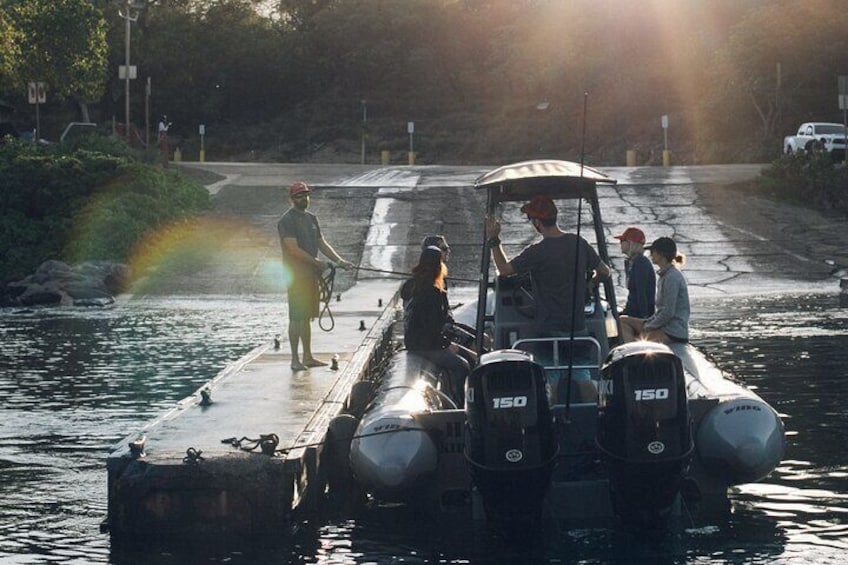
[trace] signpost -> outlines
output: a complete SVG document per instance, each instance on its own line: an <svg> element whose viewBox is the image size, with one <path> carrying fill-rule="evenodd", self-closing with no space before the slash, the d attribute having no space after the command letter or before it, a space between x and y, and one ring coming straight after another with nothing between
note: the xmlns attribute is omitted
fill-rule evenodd
<svg viewBox="0 0 848 565"><path fill-rule="evenodd" d="M409 154L408 159L409 165L415 165L415 157L413 140L414 126L414 122L410 121L407 125L407 129L409 136Z"/></svg>
<svg viewBox="0 0 848 565"><path fill-rule="evenodd" d="M661 124L664 131L664 139L663 162L663 167L670 167L671 157L671 153L668 147L668 135L669 119L668 115L663 115L661 118Z"/></svg>
<svg viewBox="0 0 848 565"><path fill-rule="evenodd" d="M199 160L201 163L205 162L205 150L204 146L205 126L204 124L200 124L199 127L200 143L200 147Z"/></svg>
<svg viewBox="0 0 848 565"><path fill-rule="evenodd" d="M838 99L839 107L843 112L843 133L848 133L848 75L840 75L838 78ZM848 155L846 155L846 160L848 163ZM848 135L846 135L846 139L848 139Z"/></svg>
<svg viewBox="0 0 848 565"><path fill-rule="evenodd" d="M843 158L844 162L848 164L848 75L840 75L838 78L838 99L839 107L843 112L843 132L846 142L846 147L845 154Z"/></svg>
<svg viewBox="0 0 848 565"><path fill-rule="evenodd" d="M35 105L36 109L36 141L40 139L40 105L46 103L46 86L44 82L28 82L28 102Z"/></svg>

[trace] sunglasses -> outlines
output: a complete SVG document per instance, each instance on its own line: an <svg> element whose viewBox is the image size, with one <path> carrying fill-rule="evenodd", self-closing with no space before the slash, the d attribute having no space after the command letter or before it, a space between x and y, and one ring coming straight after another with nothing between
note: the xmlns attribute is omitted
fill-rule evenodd
<svg viewBox="0 0 848 565"><path fill-rule="evenodd" d="M308 198L309 194L310 193L299 193L293 196L290 198L298 200Z"/></svg>

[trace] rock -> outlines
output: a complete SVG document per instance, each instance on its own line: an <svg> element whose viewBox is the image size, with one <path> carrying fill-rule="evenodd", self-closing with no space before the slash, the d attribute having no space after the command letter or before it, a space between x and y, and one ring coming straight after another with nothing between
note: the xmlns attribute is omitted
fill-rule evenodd
<svg viewBox="0 0 848 565"><path fill-rule="evenodd" d="M61 261L49 260L41 264L33 274L19 281L8 283L0 296L0 306L106 306L114 303L114 294L124 291L129 280L130 271L126 265L107 261L95 261L85 262L73 267Z"/></svg>

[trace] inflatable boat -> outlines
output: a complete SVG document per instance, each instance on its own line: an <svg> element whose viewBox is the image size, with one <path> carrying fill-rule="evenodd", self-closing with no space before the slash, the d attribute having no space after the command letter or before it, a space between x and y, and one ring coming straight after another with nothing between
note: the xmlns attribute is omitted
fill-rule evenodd
<svg viewBox="0 0 848 565"><path fill-rule="evenodd" d="M416 355L399 349L376 380L358 383L352 389L347 412L331 421L327 439L335 453L330 491L361 490L376 499L417 504L432 512L464 512L510 531L531 528L546 516L583 523L612 521L644 528L666 527L675 520L685 525L728 508L728 487L763 479L778 465L784 453L784 427L778 414L763 399L725 374L697 348L685 343L666 345L644 341L619 343L615 290L610 279L591 291L582 305L588 335L541 338L533 336L533 280L495 275L486 241L481 241L481 278L473 319L480 359L465 383L464 398L452 398L438 368ZM597 249L603 261L610 265L598 196L598 186L616 182L595 169L564 161L529 161L498 168L477 179L475 189L487 191L487 214L508 213L537 193L547 194L556 202L570 201L577 213L574 225L567 225L561 213L560 226L580 235L584 201ZM492 344L491 351L483 351L483 342Z"/></svg>

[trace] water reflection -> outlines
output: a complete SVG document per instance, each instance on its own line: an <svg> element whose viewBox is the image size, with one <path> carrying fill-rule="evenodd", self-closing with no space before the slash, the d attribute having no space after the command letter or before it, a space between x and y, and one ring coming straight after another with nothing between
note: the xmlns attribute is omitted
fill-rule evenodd
<svg viewBox="0 0 848 565"><path fill-rule="evenodd" d="M126 301L106 310L0 311L0 497L0 563L56 562L171 563L211 562L248 563L572 563L839 563L848 548L846 430L848 426L848 394L844 380L848 311L839 308L837 295L784 296L702 300L693 304L693 340L710 352L719 364L752 387L783 415L789 433L786 459L766 481L732 490L732 512L728 521L676 532L661 540L649 541L609 529L574 529L548 523L534 543L506 544L475 523L427 520L400 506L369 506L353 514L331 515L314 527L303 526L272 544L252 541L241 547L216 548L212 545L155 550L142 539L142 548L111 547L109 537L98 530L106 514L106 449L116 441L174 405L232 361L279 332L285 311L278 301L228 298L181 299L169 298Z"/></svg>

